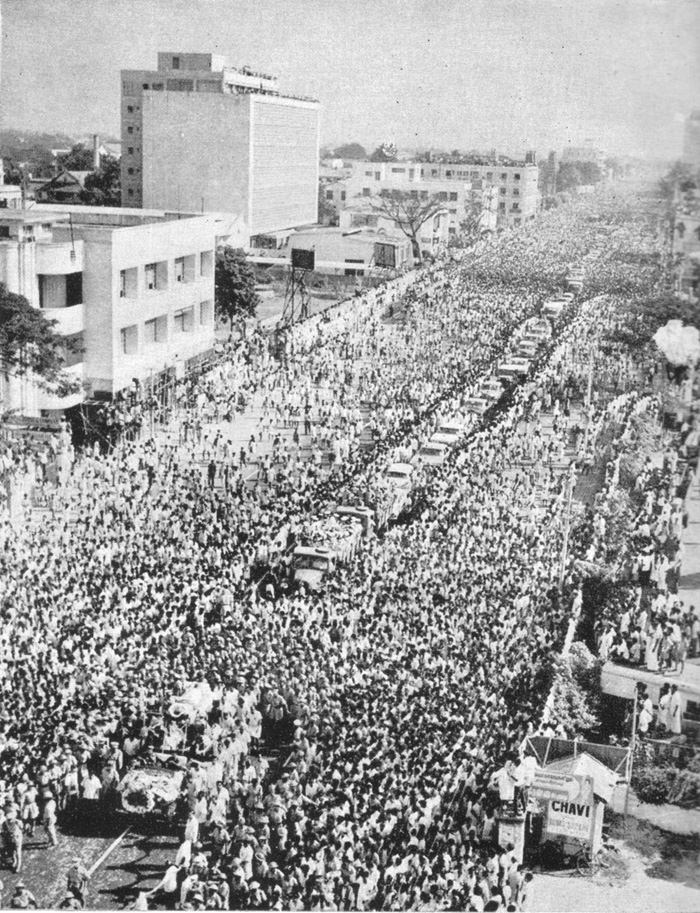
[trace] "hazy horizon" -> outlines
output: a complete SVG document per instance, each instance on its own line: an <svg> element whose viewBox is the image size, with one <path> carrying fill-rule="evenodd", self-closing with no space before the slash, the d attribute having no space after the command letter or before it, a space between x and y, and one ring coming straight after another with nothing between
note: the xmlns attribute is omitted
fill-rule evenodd
<svg viewBox="0 0 700 913"><path fill-rule="evenodd" d="M314 96L322 102L322 145L358 141L370 150L384 140L406 148L487 149L514 152L591 143L613 154L637 154L670 159L681 152L684 116L700 104L700 3L682 0L528 0L438 0L288 0L263 4L250 0L2 0L2 127L63 132L75 136L92 133L119 135L119 69L155 68L158 49L223 53L234 66L246 65L279 75L281 92Z"/></svg>

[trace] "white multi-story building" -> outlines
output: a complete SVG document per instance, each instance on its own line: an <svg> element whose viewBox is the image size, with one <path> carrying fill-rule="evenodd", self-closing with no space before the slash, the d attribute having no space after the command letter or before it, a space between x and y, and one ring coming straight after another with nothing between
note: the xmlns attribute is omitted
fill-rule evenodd
<svg viewBox="0 0 700 913"><path fill-rule="evenodd" d="M320 110L318 101L280 94L275 77L229 66L224 57L208 54L159 52L157 70L123 70L121 76L122 155L121 160L122 205L179 211L236 213L242 215L250 235L271 233L317 222Z"/></svg>
<svg viewBox="0 0 700 913"><path fill-rule="evenodd" d="M434 181L425 177L421 163L399 162L376 163L368 162L354 162L351 176L344 181L339 182L338 188L334 190L333 202L345 191L344 206L351 206L357 203L359 198L367 199L387 190L405 190L420 199L428 200L436 196L443 203L448 236L459 234L459 225L466 218L473 201L472 185L469 179L461 182ZM345 208L341 203L339 209Z"/></svg>
<svg viewBox="0 0 700 913"><path fill-rule="evenodd" d="M339 182L327 191L327 201L341 209L356 202L359 197L371 198L385 190L404 190L425 200L435 196L443 202L447 212L449 236L458 234L460 223L472 215L475 207L483 209L482 226L487 229L507 225L518 225L534 217L539 207L538 170L535 164L527 162L515 165L498 163L482 164L396 162L380 163L355 162L351 177ZM345 199L340 199L344 191Z"/></svg>
<svg viewBox="0 0 700 913"><path fill-rule="evenodd" d="M429 181L462 183L466 181L471 181L477 192L491 210L495 211L498 226L517 226L534 218L540 206L540 195L538 185L539 171L536 164L529 162L514 164L504 164L499 161L486 164L456 163L428 163L421 166L424 179Z"/></svg>
<svg viewBox="0 0 700 913"><path fill-rule="evenodd" d="M146 385L173 374L180 374L213 349L215 338L214 297L214 271L217 236L222 233L220 219L213 215L199 216L139 210L38 205L30 210L0 210L0 279L10 291L23 295L49 319L57 321L55 331L71 340L76 351L66 355L67 372L84 385L84 390L63 399L43 391L29 378L1 379L2 409L16 409L24 415L49 415L70 407L91 396L108 398L130 385L135 378Z"/></svg>

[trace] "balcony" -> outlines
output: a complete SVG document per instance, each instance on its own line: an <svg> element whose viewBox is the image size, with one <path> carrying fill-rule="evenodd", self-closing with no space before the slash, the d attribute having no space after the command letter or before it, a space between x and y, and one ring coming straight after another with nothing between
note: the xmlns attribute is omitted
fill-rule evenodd
<svg viewBox="0 0 700 913"><path fill-rule="evenodd" d="M72 407L78 404L84 400L86 396L85 390L81 387L78 391L67 396L61 397L52 392L44 390L40 390L37 395L37 402L38 408L45 410L64 410ZM84 381L84 362L80 362L64 369L65 375L72 380L78 381L82 384Z"/></svg>
<svg viewBox="0 0 700 913"><path fill-rule="evenodd" d="M77 304L61 308L46 308L41 310L42 315L49 321L56 319L57 323L54 329L56 333L63 335L71 335L84 331L85 304Z"/></svg>
<svg viewBox="0 0 700 913"><path fill-rule="evenodd" d="M62 275L84 271L84 252L83 241L78 240L74 242L41 242L36 244L36 273L46 275Z"/></svg>

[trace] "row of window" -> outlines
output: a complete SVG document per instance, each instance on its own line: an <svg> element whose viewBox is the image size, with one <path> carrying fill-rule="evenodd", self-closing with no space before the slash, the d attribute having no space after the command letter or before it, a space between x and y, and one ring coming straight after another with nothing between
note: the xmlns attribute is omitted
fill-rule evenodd
<svg viewBox="0 0 700 913"><path fill-rule="evenodd" d="M140 347L167 342L168 338L168 314L164 314L155 318L143 322L141 333L139 333L139 324L134 324L120 329L120 349L123 354L130 355L138 353ZM194 332L196 319L198 315L200 326L211 326L214 322L214 305L212 299L200 303L197 307L193 306L175 311L172 318L172 336Z"/></svg>
<svg viewBox="0 0 700 913"><path fill-rule="evenodd" d="M444 175L448 178L477 179L483 176L483 172L475 171L446 170ZM504 181L508 180L509 172L501 172L499 180ZM485 174L486 179L490 181L494 180L494 172L490 171ZM513 180L520 181L522 176L519 172L512 175ZM440 173L438 169L432 169L431 176L435 177L439 177Z"/></svg>
<svg viewBox="0 0 700 913"><path fill-rule="evenodd" d="M164 81L158 81L150 83L146 82L141 84L141 90L146 91L150 90L155 91L185 91L192 92L195 88L195 83L193 79L171 78ZM213 80L198 80L198 84L200 91L220 91L221 87L221 80ZM139 94L138 84L132 81L124 81L122 87L123 95L133 97Z"/></svg>
<svg viewBox="0 0 700 913"><path fill-rule="evenodd" d="M446 201L457 202L459 198L458 193L453 192L440 191L434 194L440 201ZM411 195L410 196L416 199L428 199L430 193L426 190L411 190L407 192ZM365 186L362 190L362 195L365 197L369 197L372 195L371 188ZM327 198L332 199L332 195Z"/></svg>
<svg viewBox="0 0 700 913"><path fill-rule="evenodd" d="M168 260L145 264L144 268L136 267L120 270L120 298L137 298L139 293L139 270L143 268L143 288L147 291L157 291L166 290L169 286L169 280L170 266ZM199 277L209 278L213 275L214 263L214 253L211 249L197 254L193 254L177 258L173 261L172 270L172 278L174 283L186 283L194 281Z"/></svg>

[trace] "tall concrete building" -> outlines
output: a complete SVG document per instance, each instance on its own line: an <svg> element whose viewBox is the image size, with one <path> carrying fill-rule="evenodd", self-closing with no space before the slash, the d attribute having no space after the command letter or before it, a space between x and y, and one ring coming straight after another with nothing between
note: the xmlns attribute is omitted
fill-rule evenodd
<svg viewBox="0 0 700 913"><path fill-rule="evenodd" d="M685 124L684 138L683 161L695 167L700 167L700 109L694 109L686 119Z"/></svg>
<svg viewBox="0 0 700 913"><path fill-rule="evenodd" d="M159 52L157 70L122 70L121 101L122 147L121 169L122 206L194 212L214 211L241 214L251 235L275 232L317 222L320 110L318 101L280 94L275 77L229 66L224 58L212 54Z"/></svg>

